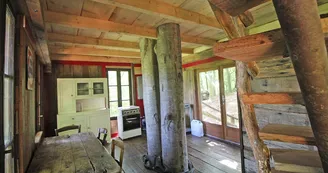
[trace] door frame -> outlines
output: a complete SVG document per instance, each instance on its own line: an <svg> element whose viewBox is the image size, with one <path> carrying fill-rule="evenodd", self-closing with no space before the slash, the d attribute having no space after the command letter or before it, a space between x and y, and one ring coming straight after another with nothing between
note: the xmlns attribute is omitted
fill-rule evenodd
<svg viewBox="0 0 328 173"><path fill-rule="evenodd" d="M226 68L235 67L235 65L233 64L230 64L226 65L222 65L214 67L207 68L197 69L195 74L196 82L196 93L197 107L198 107L196 112L197 114L197 118L203 122L205 130L206 135L209 136L238 143L240 142L240 130L235 128L229 127L227 126L226 109L225 97L224 88L224 82L223 69ZM200 83L200 78L199 74L202 72L210 71L211 70L218 70L220 94L219 99L220 99L221 119L222 125L218 125L203 121L202 116L202 106L201 102ZM241 128L240 124L239 123L239 128ZM209 131L212 134L208 134ZM238 105L239 107L239 102Z"/></svg>

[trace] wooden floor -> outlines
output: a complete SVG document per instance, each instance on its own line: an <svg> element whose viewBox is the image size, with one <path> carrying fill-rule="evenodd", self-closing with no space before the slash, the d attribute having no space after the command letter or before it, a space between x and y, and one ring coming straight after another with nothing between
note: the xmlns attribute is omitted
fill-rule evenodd
<svg viewBox="0 0 328 173"><path fill-rule="evenodd" d="M195 173L221 173L226 172L228 173L241 172L240 156L240 152L239 148L207 137L198 138L198 137L187 135L188 144L188 148L189 158L193 164L196 170ZM125 149L123 165L123 168L126 173L153 173L153 171L150 171L144 168L143 164L142 157L147 151L146 136L129 139L124 141Z"/></svg>

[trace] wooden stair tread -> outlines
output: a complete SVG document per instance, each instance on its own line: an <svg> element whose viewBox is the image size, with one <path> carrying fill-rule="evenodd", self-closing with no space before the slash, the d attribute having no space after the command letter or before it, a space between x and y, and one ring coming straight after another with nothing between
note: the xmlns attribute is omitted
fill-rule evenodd
<svg viewBox="0 0 328 173"><path fill-rule="evenodd" d="M259 134L262 140L271 140L276 141L293 143L297 144L316 145L315 139L311 128L312 127L302 126L287 125L281 124L269 124L260 130Z"/></svg>
<svg viewBox="0 0 328 173"><path fill-rule="evenodd" d="M274 161L274 166L276 171L297 172L322 172L322 165L320 157L317 151L294 150L288 149L270 149L271 155Z"/></svg>
<svg viewBox="0 0 328 173"><path fill-rule="evenodd" d="M245 104L304 104L304 101L301 93L297 92L264 92L262 93L247 93L242 95L242 99Z"/></svg>

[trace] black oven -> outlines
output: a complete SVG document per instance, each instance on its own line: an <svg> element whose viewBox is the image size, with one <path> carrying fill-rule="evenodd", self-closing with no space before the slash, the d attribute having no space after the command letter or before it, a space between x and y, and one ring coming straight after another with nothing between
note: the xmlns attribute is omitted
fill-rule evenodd
<svg viewBox="0 0 328 173"><path fill-rule="evenodd" d="M134 114L132 115L124 115L123 118L123 131L127 131L140 128L141 127L140 120L140 114Z"/></svg>

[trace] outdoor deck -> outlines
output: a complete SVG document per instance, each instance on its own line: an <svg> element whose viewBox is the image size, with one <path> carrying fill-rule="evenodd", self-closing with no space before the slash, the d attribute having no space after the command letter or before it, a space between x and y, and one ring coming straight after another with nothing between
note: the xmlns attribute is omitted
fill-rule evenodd
<svg viewBox="0 0 328 173"><path fill-rule="evenodd" d="M241 172L240 155L240 149L235 146L227 144L211 138L205 137L200 138L189 135L187 135L188 147L189 158L192 162L197 172L208 173L221 173L226 172L228 173ZM152 171L145 169L143 165L142 157L147 151L146 136L141 137L134 138L132 139L124 140L125 148L124 159L123 164L123 168L126 173L151 173Z"/></svg>

